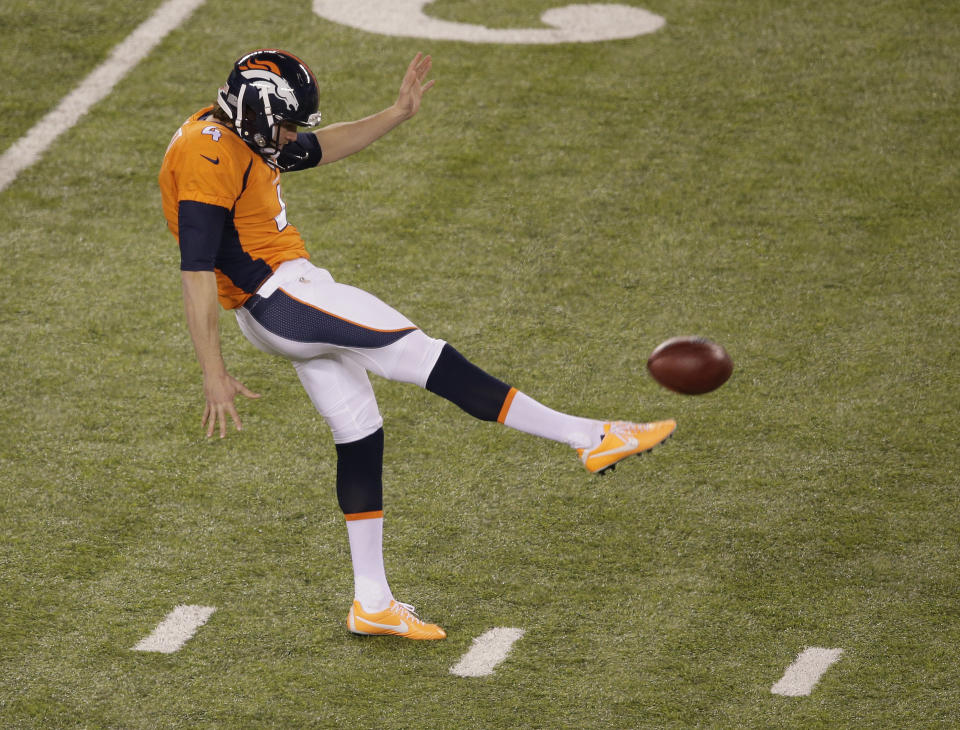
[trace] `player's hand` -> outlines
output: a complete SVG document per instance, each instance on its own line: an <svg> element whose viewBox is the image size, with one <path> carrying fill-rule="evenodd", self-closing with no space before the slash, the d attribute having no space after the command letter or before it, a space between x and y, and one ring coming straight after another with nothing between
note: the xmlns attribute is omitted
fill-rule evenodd
<svg viewBox="0 0 960 730"><path fill-rule="evenodd" d="M249 390L240 382L227 373L220 375L204 376L204 392L206 400L202 423L207 428L206 437L212 437L215 429L219 424L220 439L225 437L227 428L227 415L231 418L237 430L242 432L242 424L233 401L237 395L241 394L248 398L259 398L260 395Z"/></svg>
<svg viewBox="0 0 960 730"><path fill-rule="evenodd" d="M419 109L422 97L434 84L434 80L424 83L425 79L432 67L432 59L430 55L425 56L418 52L409 65L402 82L397 101L395 105L406 120L413 117Z"/></svg>

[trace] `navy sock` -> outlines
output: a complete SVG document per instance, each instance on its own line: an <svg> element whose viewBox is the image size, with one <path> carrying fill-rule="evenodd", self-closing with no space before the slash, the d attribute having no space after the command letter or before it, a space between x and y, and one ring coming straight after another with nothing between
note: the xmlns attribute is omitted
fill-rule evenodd
<svg viewBox="0 0 960 730"><path fill-rule="evenodd" d="M481 420L490 421L497 421L507 397L511 390L510 386L491 376L470 362L449 344L445 344L437 361L426 383L426 389L452 402L469 414Z"/></svg>
<svg viewBox="0 0 960 730"><path fill-rule="evenodd" d="M335 445L338 457L337 466L336 487L339 506L345 515L381 511L383 507L382 490L382 469L384 445L384 432L381 428L372 434L355 442Z"/></svg>

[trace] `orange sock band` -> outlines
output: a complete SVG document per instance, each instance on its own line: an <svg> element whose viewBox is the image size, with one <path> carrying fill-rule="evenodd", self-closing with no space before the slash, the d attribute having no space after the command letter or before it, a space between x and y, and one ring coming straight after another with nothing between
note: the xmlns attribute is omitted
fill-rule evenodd
<svg viewBox="0 0 960 730"><path fill-rule="evenodd" d="M497 419L499 423L503 424L514 398L518 391L515 387L511 387L504 401Z"/></svg>
<svg viewBox="0 0 960 730"><path fill-rule="evenodd" d="M370 519L381 518L383 517L383 510L379 510L373 511L347 514L344 514L345 520L350 521Z"/></svg>

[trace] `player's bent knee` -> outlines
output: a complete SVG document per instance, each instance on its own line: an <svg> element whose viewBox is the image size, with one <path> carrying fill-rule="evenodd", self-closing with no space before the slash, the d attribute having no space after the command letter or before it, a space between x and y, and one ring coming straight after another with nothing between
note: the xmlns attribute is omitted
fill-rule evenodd
<svg viewBox="0 0 960 730"><path fill-rule="evenodd" d="M364 405L353 412L346 411L324 415L325 420L331 430L333 438L335 444L345 444L364 439L381 429L383 425L383 420L376 403L372 402Z"/></svg>

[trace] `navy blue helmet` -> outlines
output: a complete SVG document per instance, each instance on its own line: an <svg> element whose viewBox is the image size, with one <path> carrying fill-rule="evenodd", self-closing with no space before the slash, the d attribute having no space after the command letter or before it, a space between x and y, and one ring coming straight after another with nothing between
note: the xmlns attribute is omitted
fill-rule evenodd
<svg viewBox="0 0 960 730"><path fill-rule="evenodd" d="M279 128L282 122L291 122L299 126L316 126L320 120L317 79L305 63L288 52L276 49L261 49L246 54L236 61L225 86L219 89L218 104L229 116L241 138L256 151L268 157L278 153Z"/></svg>

